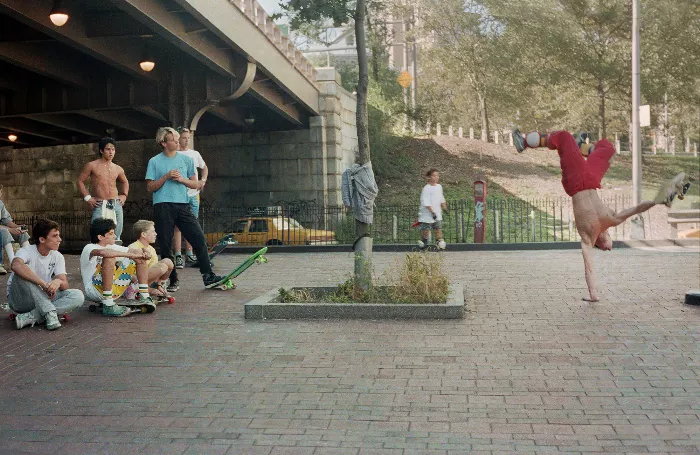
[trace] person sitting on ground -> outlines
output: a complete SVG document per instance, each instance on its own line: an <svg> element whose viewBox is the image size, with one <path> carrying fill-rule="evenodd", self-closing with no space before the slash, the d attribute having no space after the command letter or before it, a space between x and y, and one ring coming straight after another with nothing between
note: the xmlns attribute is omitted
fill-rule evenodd
<svg viewBox="0 0 700 455"><path fill-rule="evenodd" d="M167 258L158 261L156 252L154 248L151 244L155 243L157 236L154 222L149 220L140 220L133 224L134 235L138 240L128 246L131 249L136 249L147 250L152 255L148 261L148 282L153 290L148 291L158 297L164 297L168 295L165 288L165 283L168 279L174 267L173 262Z"/></svg>
<svg viewBox="0 0 700 455"><path fill-rule="evenodd" d="M121 296L131 283L135 275L139 284L140 299L138 304L149 306L154 309L155 305L149 295L148 288L148 261L151 257L149 250L123 247L116 244L115 223L112 219L98 218L92 222L90 232L92 242L84 247L80 259L80 266L86 297L89 301L102 302L102 315L120 317L127 316L132 312L127 307L115 304L115 300Z"/></svg>
<svg viewBox="0 0 700 455"><path fill-rule="evenodd" d="M604 205L597 193L597 189L601 188L601 181L610 166L610 160L615 153L613 145L606 139L602 139L594 144L587 143L583 132L578 141L567 131L556 131L549 134L534 132L523 135L516 128L513 132L514 144L517 151L522 152L527 148L545 147L558 151L562 173L562 184L566 192L572 199L575 223L580 236L585 276L590 297L582 300L596 303L599 299L596 288L593 271L593 247L607 251L611 250L613 245L608 229L622 223L629 218L646 211L658 204L666 204L669 208L675 196L683 194L687 189L683 182L685 175L683 171L661 186L654 201L643 201L636 206L616 212Z"/></svg>
<svg viewBox="0 0 700 455"><path fill-rule="evenodd" d="M437 169L432 168L424 175L428 180L421 193L420 200L420 205L418 215L418 222L420 222L421 238L418 242L418 246L422 249L427 247L430 241L431 230L435 232L437 245L439 249L445 249L446 246L441 229L442 221L442 212L447 206L442 187L439 183L439 174Z"/></svg>
<svg viewBox="0 0 700 455"><path fill-rule="evenodd" d="M63 315L82 305L84 301L84 294L79 289L70 289L67 277L64 257L58 251L61 241L59 226L56 222L45 219L38 219L32 227L33 245L27 245L19 249L11 264L12 273L8 281L7 294L10 309L16 313L15 323L18 330L26 326L46 322L47 330L54 330L61 327L58 315Z"/></svg>
<svg viewBox="0 0 700 455"><path fill-rule="evenodd" d="M0 245L2 248L0 251L0 275L5 275L7 272L2 263L3 259L2 250L7 254L9 264L11 265L15 255L12 244L13 240L19 243L21 247L29 246L29 236L25 228L14 223L10 214L2 200L3 187L0 183Z"/></svg>

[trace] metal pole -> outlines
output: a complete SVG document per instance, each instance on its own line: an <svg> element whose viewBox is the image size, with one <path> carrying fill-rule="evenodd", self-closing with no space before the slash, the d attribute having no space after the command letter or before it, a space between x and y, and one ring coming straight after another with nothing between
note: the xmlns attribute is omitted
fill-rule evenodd
<svg viewBox="0 0 700 455"><path fill-rule="evenodd" d="M641 200L641 191L642 173L641 164L640 129L639 109L640 103L640 66L639 21L640 0L633 0L632 4L633 8L632 29L632 141L633 181L633 206L638 205Z"/></svg>
<svg viewBox="0 0 700 455"><path fill-rule="evenodd" d="M415 114L416 104L417 73L417 48L415 34L412 38L412 43L411 56L412 62L411 67L412 71L411 94L411 109ZM412 29L415 25L415 6L412 10L411 27ZM416 123L415 118L412 121L412 133L415 134L416 132Z"/></svg>

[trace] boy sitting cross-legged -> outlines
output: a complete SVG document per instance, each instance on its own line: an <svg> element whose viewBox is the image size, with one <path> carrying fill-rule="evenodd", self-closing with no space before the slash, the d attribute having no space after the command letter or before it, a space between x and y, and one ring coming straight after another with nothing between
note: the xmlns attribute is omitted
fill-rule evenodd
<svg viewBox="0 0 700 455"><path fill-rule="evenodd" d="M134 276L138 278L140 298L138 305L149 307L149 312L154 311L155 305L148 294L148 261L151 257L151 253L144 249L129 248L116 245L115 223L112 219L98 218L92 222L90 232L92 242L84 247L80 259L80 265L86 299L96 302L102 302L102 315L119 317L128 316L132 311L128 308L114 303L124 292L130 284Z"/></svg>
<svg viewBox="0 0 700 455"><path fill-rule="evenodd" d="M141 249L149 251L151 257L148 261L148 281L153 289L152 294L160 298L168 296L165 287L165 282L169 277L174 267L173 263L168 257L158 261L156 252L151 244L155 243L157 235L153 221L145 220L140 220L134 223L133 229L134 235L138 240L128 246L132 249Z"/></svg>

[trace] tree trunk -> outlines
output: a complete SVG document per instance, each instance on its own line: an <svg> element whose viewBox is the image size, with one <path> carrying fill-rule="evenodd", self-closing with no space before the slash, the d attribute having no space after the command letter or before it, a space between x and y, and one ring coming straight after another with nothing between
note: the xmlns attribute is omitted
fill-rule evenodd
<svg viewBox="0 0 700 455"><path fill-rule="evenodd" d="M486 105L485 96L480 92L478 92L479 105L480 109L480 114L482 126L481 131L481 138L483 142L488 142L489 134L489 125L487 109Z"/></svg>
<svg viewBox="0 0 700 455"><path fill-rule="evenodd" d="M605 138L607 135L606 127L607 129L606 114L606 93L604 89L604 81L599 79L597 89L599 100L599 139Z"/></svg>
<svg viewBox="0 0 700 455"><path fill-rule="evenodd" d="M357 89L357 102L356 123L358 142L358 157L361 165L370 161L370 148L368 130L367 94L368 90L368 61L366 51L365 23L366 17L366 0L357 0L355 16L355 30L359 72L359 77ZM366 291L372 286L371 275L372 238L363 236L369 233L369 225L356 221L357 234L361 237L355 244L354 252L355 254L354 273L356 289L362 291Z"/></svg>

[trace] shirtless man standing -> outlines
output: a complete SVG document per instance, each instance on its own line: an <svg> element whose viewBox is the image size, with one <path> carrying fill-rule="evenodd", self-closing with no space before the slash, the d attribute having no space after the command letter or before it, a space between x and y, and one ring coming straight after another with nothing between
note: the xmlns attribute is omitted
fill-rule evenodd
<svg viewBox="0 0 700 455"><path fill-rule="evenodd" d="M682 172L660 187L658 194L653 201L644 201L634 207L615 212L603 204L596 190L601 187L600 182L610 166L610 159L615 153L614 146L606 139L602 139L593 145L584 142L578 143L571 134L565 131L558 131L548 134L532 132L523 136L517 129L513 131L514 144L518 152L522 152L527 148L545 147L558 151L562 173L562 183L565 190L572 199L575 223L580 236L586 281L590 298L584 298L585 301L594 302L599 301L593 271L593 247L608 251L612 249L612 240L607 230L622 223L630 217L646 211L658 204L666 204L669 208L675 196L684 194L689 185L682 182L685 176Z"/></svg>
<svg viewBox="0 0 700 455"><path fill-rule="evenodd" d="M98 146L99 158L86 164L78 177L77 185L84 199L92 211L91 222L98 218L108 218L114 220L116 224L115 233L117 237L117 242L121 244L121 236L123 228L123 207L129 192L129 183L122 167L112 162L115 155L115 140L106 136L100 140ZM87 191L84 183L89 177L92 194ZM122 182L122 194L118 193L116 181Z"/></svg>

